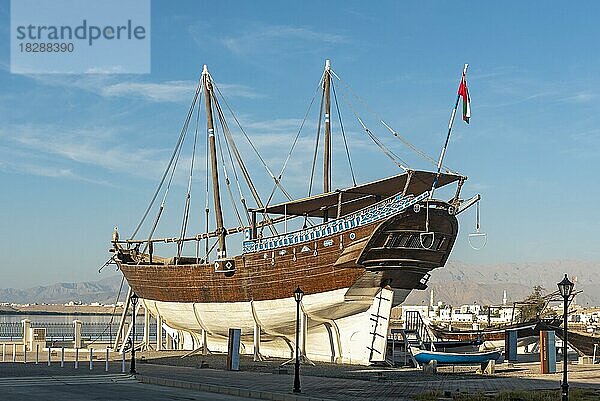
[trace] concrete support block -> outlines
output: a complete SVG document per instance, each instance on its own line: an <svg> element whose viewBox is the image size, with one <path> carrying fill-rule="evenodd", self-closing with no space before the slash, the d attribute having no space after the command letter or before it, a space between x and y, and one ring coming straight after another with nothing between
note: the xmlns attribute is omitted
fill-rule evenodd
<svg viewBox="0 0 600 401"><path fill-rule="evenodd" d="M477 373L487 375L493 375L495 372L495 360L489 360L489 361L481 363L480 367L481 368L477 369Z"/></svg>
<svg viewBox="0 0 600 401"><path fill-rule="evenodd" d="M23 343L24 349L32 350L31 349L32 336L31 331L31 321L28 319L23 319L21 321L23 329Z"/></svg>
<svg viewBox="0 0 600 401"><path fill-rule="evenodd" d="M427 364L423 365L423 373L429 374L433 374L437 373L437 362L436 360L432 360Z"/></svg>
<svg viewBox="0 0 600 401"><path fill-rule="evenodd" d="M73 322L74 330L74 348L78 349L83 347L82 346L82 339L81 335L82 329L82 322L78 320L74 320Z"/></svg>

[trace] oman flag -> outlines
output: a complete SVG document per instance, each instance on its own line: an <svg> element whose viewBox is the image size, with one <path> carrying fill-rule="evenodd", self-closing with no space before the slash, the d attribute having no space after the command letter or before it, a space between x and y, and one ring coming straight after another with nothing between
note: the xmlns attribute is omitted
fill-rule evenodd
<svg viewBox="0 0 600 401"><path fill-rule="evenodd" d="M468 125L471 116L470 99L465 76L463 75L458 91L458 95L462 97L463 111L463 119Z"/></svg>

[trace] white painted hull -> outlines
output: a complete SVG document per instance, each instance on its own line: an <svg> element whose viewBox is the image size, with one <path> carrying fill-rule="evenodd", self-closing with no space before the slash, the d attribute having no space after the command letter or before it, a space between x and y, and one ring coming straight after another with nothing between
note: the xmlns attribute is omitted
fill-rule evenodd
<svg viewBox="0 0 600 401"><path fill-rule="evenodd" d="M348 300L345 296L348 289L341 289L323 293L305 295L302 302L306 339L301 341L300 348L310 360L362 364L384 360L389 317L392 304L402 303L411 290L381 290L373 288L371 296L364 296ZM202 346L202 331L206 332L208 350L226 353L229 328L240 328L242 333L242 353L251 354L255 352L254 342L255 323L260 329L260 355L287 358L293 357L295 341L296 301L291 297L283 299L252 302L218 303L184 303L144 300L144 304L154 316L160 315L166 325L179 331L180 339L184 340L183 349L194 349Z"/></svg>

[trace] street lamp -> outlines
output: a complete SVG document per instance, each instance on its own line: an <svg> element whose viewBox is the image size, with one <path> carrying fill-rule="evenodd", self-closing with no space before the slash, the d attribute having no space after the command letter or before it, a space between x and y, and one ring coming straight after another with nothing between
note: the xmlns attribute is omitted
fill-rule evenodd
<svg viewBox="0 0 600 401"><path fill-rule="evenodd" d="M567 379L567 346L568 336L567 321L568 301L573 291L574 283L569 280L566 273L563 280L557 284L559 290L564 302L563 313L563 333L564 331L563 340L563 378L561 386L562 394L562 401L568 401L568 387L569 387Z"/></svg>
<svg viewBox="0 0 600 401"><path fill-rule="evenodd" d="M301 393L300 386L299 369L300 369L299 346L300 317L300 303L303 297L304 293L298 286L294 293L294 298L296 302L297 306L296 311L296 337L295 360L295 369L294 382L293 393Z"/></svg>
<svg viewBox="0 0 600 401"><path fill-rule="evenodd" d="M139 298L134 292L131 296L132 310L132 332L131 353L131 357L130 374L137 374L135 366L135 333L136 325L135 321L136 317L136 308Z"/></svg>

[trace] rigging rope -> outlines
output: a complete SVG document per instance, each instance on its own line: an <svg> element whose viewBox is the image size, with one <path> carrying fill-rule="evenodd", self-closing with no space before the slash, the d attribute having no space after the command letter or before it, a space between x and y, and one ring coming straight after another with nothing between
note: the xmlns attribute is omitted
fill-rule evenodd
<svg viewBox="0 0 600 401"><path fill-rule="evenodd" d="M240 182L233 158L231 148L228 141L226 139L225 142L229 160L234 176L239 197L245 213L246 220L249 227L251 224L251 220L246 201L241 188ZM229 132L229 128L225 120L221 121L224 132ZM240 226L244 226L243 225L240 219ZM219 114L220 119L221 114Z"/></svg>
<svg viewBox="0 0 600 401"><path fill-rule="evenodd" d="M371 139L380 149L387 156L400 168L405 172L409 170L407 166L405 166L406 162L404 161L392 151L385 146L370 130L364 123L360 117L356 116L359 122L365 131Z"/></svg>
<svg viewBox="0 0 600 401"><path fill-rule="evenodd" d="M221 137L219 134L218 130L215 130L215 135L217 139L217 143L221 159L221 163L223 168L225 181L226 186L229 197L239 224L241 226L243 226L243 223L232 193L231 189L230 182L224 157L221 142Z"/></svg>
<svg viewBox="0 0 600 401"><path fill-rule="evenodd" d="M383 153L391 159L394 164L395 164L405 172L409 170L405 165L408 164L404 161L392 151L385 146L370 130L364 123L354 108L351 102L347 102L348 106L364 130L370 138L380 149ZM346 98L343 92L341 92L342 98L346 100ZM339 79L339 77L335 76Z"/></svg>
<svg viewBox="0 0 600 401"><path fill-rule="evenodd" d="M335 72L336 71L331 70L331 72L336 79L338 79L359 102L363 104L369 113L370 113L397 138L404 144L412 150L419 156L437 166L438 161L417 147L402 136L388 125L377 112L371 109L368 105L351 87L351 86L341 79ZM445 171L449 173L456 174L451 169L444 165Z"/></svg>
<svg viewBox="0 0 600 401"><path fill-rule="evenodd" d="M186 234L189 218L189 214L191 203L191 195L192 183L195 160L197 139L198 135L199 123L200 111L201 107L197 107L196 120L194 136L191 161L190 164L190 171L189 175L188 186L181 229L180 238L184 238ZM183 250L184 242L178 242L178 249L177 256L180 257Z"/></svg>
<svg viewBox="0 0 600 401"><path fill-rule="evenodd" d="M216 109L217 107L218 118L221 124L225 138L225 143L229 159L234 176L240 200L244 209L248 225L250 225L250 218L245 198L242 191L239 178L232 154L232 146L237 153L237 149L227 122L217 99L214 95L213 99ZM257 203L261 202L257 191L254 189L258 198ZM246 169L248 180L252 183L249 174ZM243 161L240 156L241 165ZM245 164L244 166L242 170L245 170ZM243 225L240 219L240 225ZM229 145L231 141L233 145Z"/></svg>
<svg viewBox="0 0 600 401"><path fill-rule="evenodd" d="M252 180L243 160L240 155L231 132L228 127L222 109L219 104L218 100L214 97L214 101L220 120L225 122L226 130L224 129L225 137L232 151L236 161L241 171L253 197L259 208L263 209L262 215L266 221L270 222L271 220L267 213L264 212L264 205ZM213 85L227 106L230 113L236 121L238 126L242 131L246 137L247 140L250 141L238 120L233 111L227 102L224 96L220 91L218 87L213 82ZM269 226L273 235L277 235L277 231L271 223ZM290 200L292 198L285 192Z"/></svg>
<svg viewBox="0 0 600 401"><path fill-rule="evenodd" d="M113 308L113 312L111 313L111 317L109 321L106 325L103 331L88 343L90 344L94 344L97 340L101 338L104 333L108 330L109 330L110 343L111 342L112 344L112 336L111 327L113 322L116 315L116 311L119 301L120 296L123 286L125 280L125 276L123 276L122 275L119 289Z"/></svg>
<svg viewBox="0 0 600 401"><path fill-rule="evenodd" d="M148 206L130 238L131 239L135 238L152 208L159 194L167 176L185 136L190 119L193 113L198 96L201 91L201 81L199 81L194 97L191 104L185 121L180 133L178 140L171 156L168 164Z"/></svg>
<svg viewBox="0 0 600 401"><path fill-rule="evenodd" d="M285 189L281 184L279 180L277 179L268 166L262 156L258 151L253 142L252 142L236 116L233 112L226 99L217 87L217 91L225 103L227 108L249 144L265 169L275 183L280 189L284 195L289 199L287 200L292 200L291 196Z"/></svg>
<svg viewBox="0 0 600 401"><path fill-rule="evenodd" d="M181 146L178 150L175 160L175 164L173 166L165 192L156 217L153 225L148 236L148 240L145 244L142 253L145 253L147 250L150 242L159 222L165 207L166 200L174 175L180 156L182 147ZM140 258L137 263L138 265L141 263L142 259Z"/></svg>
<svg viewBox="0 0 600 401"><path fill-rule="evenodd" d="M278 179L281 180L293 152L295 148L303 128L307 120L309 114L316 99L317 94L320 88L322 87L325 74L325 71L324 71L313 93L313 96L309 104L305 113L302 121L294 139L291 147L286 158L278 176ZM272 200L277 187L278 186L274 185L268 198L265 207L269 205ZM313 222L309 220L310 225L313 226ZM262 233L262 227L261 230Z"/></svg>
<svg viewBox="0 0 600 401"><path fill-rule="evenodd" d="M350 155L346 136L341 116L341 114L335 88L332 80L331 85L333 90L334 98L336 105L337 112L338 116L338 119L340 123L341 131L345 147L348 162L354 186L357 185L353 168Z"/></svg>

